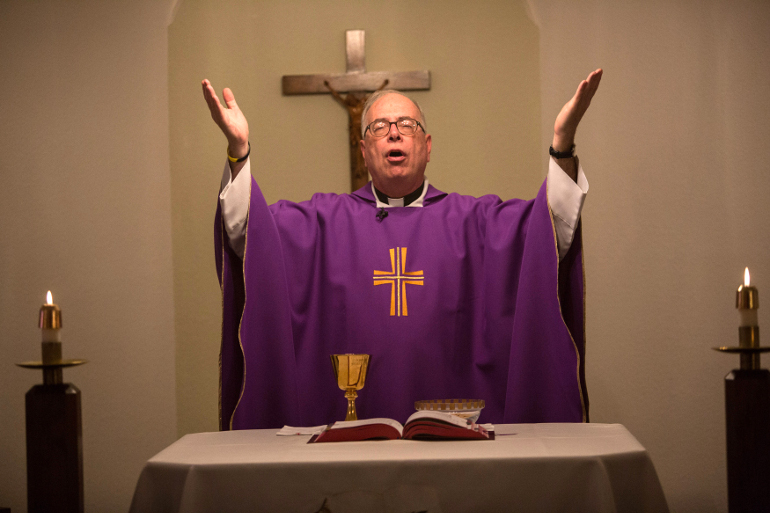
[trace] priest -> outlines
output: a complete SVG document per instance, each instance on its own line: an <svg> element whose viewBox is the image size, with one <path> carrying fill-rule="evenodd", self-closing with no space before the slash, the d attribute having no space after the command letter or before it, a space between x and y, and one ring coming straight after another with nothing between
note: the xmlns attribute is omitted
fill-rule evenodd
<svg viewBox="0 0 770 513"><path fill-rule="evenodd" d="M404 422L418 400L460 398L486 400L481 421L499 423L588 421L588 402L584 372L585 349L583 279L580 215L588 184L574 151L575 132L599 85L602 69L591 72L556 118L547 177L535 199L503 201L493 194L479 198L443 192L430 184L425 174L432 146L421 107L397 90L375 92L363 110L361 150L373 181L351 194L316 193L309 201L267 204L250 168L249 126L230 89L223 89L224 107L207 79L201 84L211 115L228 140L228 160L224 169L215 226L216 260L223 297L222 343L220 357L220 426L222 430L322 424L345 418L346 403L333 375L329 354L364 353L372 355L366 384L357 401L359 417L388 417Z"/></svg>

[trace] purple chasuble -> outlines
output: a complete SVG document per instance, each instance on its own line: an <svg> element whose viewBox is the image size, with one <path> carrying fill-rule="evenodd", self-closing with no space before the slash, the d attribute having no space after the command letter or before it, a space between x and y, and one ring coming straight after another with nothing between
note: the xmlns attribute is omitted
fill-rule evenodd
<svg viewBox="0 0 770 513"><path fill-rule="evenodd" d="M244 261L228 247L219 208L216 221L217 266L223 295L222 343L220 357L220 426L221 430L321 425L345 418L346 400L336 383L329 355L336 353L366 353L372 355L365 385L356 402L359 418L388 417L403 422L413 411L416 400L461 398L486 400L482 423L587 422L588 401L584 377L584 309L581 235L579 228L568 255L559 263L554 230L544 183L535 199L502 201L496 196L473 197L444 193L430 186L422 208L392 207L380 222L370 183L352 194L315 194L310 201L295 203L283 200L269 206L252 177Z"/></svg>

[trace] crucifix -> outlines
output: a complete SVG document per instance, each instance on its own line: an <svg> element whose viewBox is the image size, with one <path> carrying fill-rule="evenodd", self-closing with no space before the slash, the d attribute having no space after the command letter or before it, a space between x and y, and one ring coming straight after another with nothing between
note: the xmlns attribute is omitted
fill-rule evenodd
<svg viewBox="0 0 770 513"><path fill-rule="evenodd" d="M347 30L346 35L346 73L340 74L290 75L282 76L282 90L284 95L311 94L329 94L349 112L349 134L351 177L352 191L356 190L368 182L368 171L364 162L359 143L361 139L361 116L365 103L371 93L387 86L399 90L430 90L430 72L426 70L403 72L367 72L365 65L365 43L363 30ZM340 93L347 93L345 97Z"/></svg>

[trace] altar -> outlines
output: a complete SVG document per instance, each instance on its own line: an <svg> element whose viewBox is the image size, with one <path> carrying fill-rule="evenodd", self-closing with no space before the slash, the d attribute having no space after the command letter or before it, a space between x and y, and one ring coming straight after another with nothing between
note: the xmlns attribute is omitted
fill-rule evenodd
<svg viewBox="0 0 770 513"><path fill-rule="evenodd" d="M646 449L620 424L512 424L496 426L495 441L384 441L308 444L309 435L276 436L277 430L248 430L192 434L184 436L149 460L138 478L130 512L237 512L400 511L460 512L483 511L560 511L602 513L625 512L668 512L660 482Z"/></svg>

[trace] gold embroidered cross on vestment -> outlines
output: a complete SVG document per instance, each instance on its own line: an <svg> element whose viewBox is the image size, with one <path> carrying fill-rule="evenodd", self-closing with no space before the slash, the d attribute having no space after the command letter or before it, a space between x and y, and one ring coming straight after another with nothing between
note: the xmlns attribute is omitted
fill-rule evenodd
<svg viewBox="0 0 770 513"><path fill-rule="evenodd" d="M390 248L391 271L382 271L374 270L373 283L375 285L391 284L391 293L390 316L408 316L406 296L406 284L423 286L424 274L422 270L409 272L405 271L407 248L405 247Z"/></svg>

